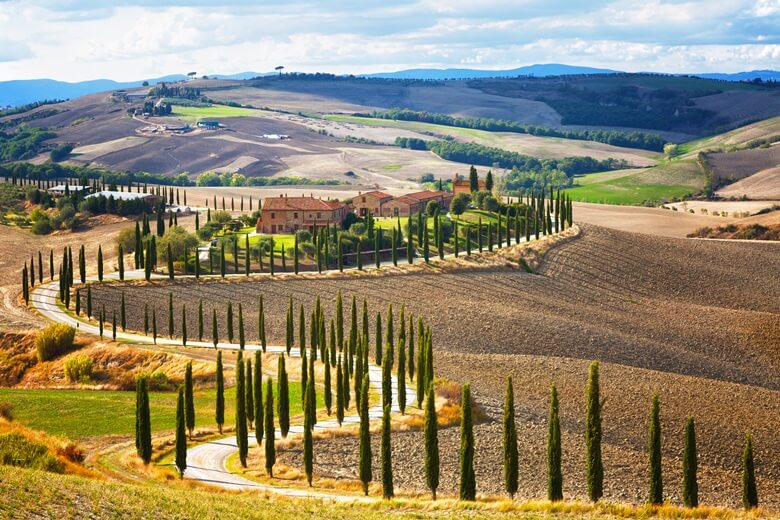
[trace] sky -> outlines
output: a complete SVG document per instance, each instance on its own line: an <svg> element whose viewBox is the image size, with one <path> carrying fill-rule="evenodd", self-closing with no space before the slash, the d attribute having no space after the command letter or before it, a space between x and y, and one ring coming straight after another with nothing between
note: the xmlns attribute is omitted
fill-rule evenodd
<svg viewBox="0 0 780 520"><path fill-rule="evenodd" d="M459 68L506 69L538 63L559 63L634 71L681 73L726 72L780 68L780 0L636 0L614 1L590 0L346 0L342 1L292 0L147 0L127 1L91 0L0 0L0 80L48 78L70 81L104 78L125 81L191 72L215 75L247 71L266 72L281 64L289 71L352 73L386 72L411 68Z"/></svg>

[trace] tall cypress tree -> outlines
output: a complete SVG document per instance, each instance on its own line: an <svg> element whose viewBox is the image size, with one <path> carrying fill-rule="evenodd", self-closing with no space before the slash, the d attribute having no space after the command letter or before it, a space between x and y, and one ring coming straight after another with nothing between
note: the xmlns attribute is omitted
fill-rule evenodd
<svg viewBox="0 0 780 520"><path fill-rule="evenodd" d="M686 420L682 466L683 464L683 471L682 494L684 506L693 508L698 506L697 458L697 453L695 429L694 419L690 417Z"/></svg>
<svg viewBox="0 0 780 520"><path fill-rule="evenodd" d="M245 361L246 369L246 377L245 381L246 397L245 396L247 421L250 429L252 429L255 419L254 414L255 410L254 399L254 394L253 379L254 373L252 369L252 362L250 358Z"/></svg>
<svg viewBox="0 0 780 520"><path fill-rule="evenodd" d="M408 372L410 380L414 380L415 368L415 341L414 320L412 314L409 317L409 330L408 353L407 357L408 359Z"/></svg>
<svg viewBox="0 0 780 520"><path fill-rule="evenodd" d="M264 427L265 437L265 468L269 477L273 477L273 467L275 463L275 439L274 416L274 407L273 384L270 377L266 382L264 415L265 423Z"/></svg>
<svg viewBox="0 0 780 520"><path fill-rule="evenodd" d="M212 340L214 348L216 349L219 341L217 316L215 308L212 308Z"/></svg>
<svg viewBox="0 0 780 520"><path fill-rule="evenodd" d="M227 304L226 319L226 323L228 342L232 343L234 338L233 315L233 311L232 302L228 300Z"/></svg>
<svg viewBox="0 0 780 520"><path fill-rule="evenodd" d="M750 434L746 434L745 444L742 457L742 500L744 508L748 510L758 507L758 499L755 476L755 472L752 440Z"/></svg>
<svg viewBox="0 0 780 520"><path fill-rule="evenodd" d="M238 308L238 317L239 339L239 345L241 350L244 350L245 346L245 335L243 315L242 307L242 303L239 303ZM251 424L251 418L250 421Z"/></svg>
<svg viewBox="0 0 780 520"><path fill-rule="evenodd" d="M364 493L367 497L368 493L368 487L372 479L370 434L369 425L368 409L369 379L367 373L363 379L360 403L360 432L359 463L359 477L361 481Z"/></svg>
<svg viewBox="0 0 780 520"><path fill-rule="evenodd" d="M86 265L85 248L83 244L80 248L79 253L78 261L79 267L79 274L80 280L82 284L86 282ZM42 283L42 274L43 276L42 268L41 255L39 251L39 279ZM136 269L141 267L139 265L135 265ZM137 222L136 227L137 229Z"/></svg>
<svg viewBox="0 0 780 520"><path fill-rule="evenodd" d="M267 351L267 344L265 326L264 299L262 293L259 298L258 311L258 333L263 353Z"/></svg>
<svg viewBox="0 0 780 520"><path fill-rule="evenodd" d="M310 395L314 395L313 381L310 379L304 392L305 397L304 414L304 436L303 447L304 469L308 485L311 487L313 476L313 442L312 431L314 426L311 422L311 417L312 413L316 413L316 404L312 402Z"/></svg>
<svg viewBox="0 0 780 520"><path fill-rule="evenodd" d="M216 370L216 398L215 419L218 426L219 433L222 434L222 431L225 420L224 414L225 410L224 383L224 373L222 357L222 353L220 350L217 355Z"/></svg>
<svg viewBox="0 0 780 520"><path fill-rule="evenodd" d="M258 446L261 442L263 437L264 421L263 413L264 413L263 405L262 370L262 353L258 351L255 352L254 377L253 387L254 391L253 401L254 405L255 433Z"/></svg>
<svg viewBox="0 0 780 520"><path fill-rule="evenodd" d="M343 353L338 356L336 367L336 414L339 427L342 423L344 418L344 391L343 382L342 363Z"/></svg>
<svg viewBox="0 0 780 520"><path fill-rule="evenodd" d="M137 442L138 454L146 465L151 461L152 453L151 426L149 399L148 393L147 378L142 376L137 379L138 394L137 413Z"/></svg>
<svg viewBox="0 0 780 520"><path fill-rule="evenodd" d="M290 420L289 417L289 388L288 377L284 355L280 355L278 361L278 408L279 424L282 437L286 439L289 429ZM305 392L301 392L305 397ZM270 435L267 431L266 433Z"/></svg>
<svg viewBox="0 0 780 520"><path fill-rule="evenodd" d="M600 390L599 377L599 363L595 360L589 367L589 379L586 391L586 429L585 433L586 441L586 480L589 499L594 502L598 501L603 495L603 469L601 443L602 436Z"/></svg>
<svg viewBox="0 0 780 520"><path fill-rule="evenodd" d="M662 467L661 442L660 408L658 395L654 394L652 399L649 432L649 441L648 445L649 453L649 493L648 500L650 504L659 505L663 503Z"/></svg>
<svg viewBox="0 0 780 520"><path fill-rule="evenodd" d="M424 434L425 464L426 484L432 494L432 499L436 501L436 495L439 484L439 474L440 470L439 463L437 416L435 406L435 398L433 384L428 387L424 421Z"/></svg>
<svg viewBox="0 0 780 520"><path fill-rule="evenodd" d="M503 459L505 490L513 499L518 489L518 444L515 417L513 384L511 375L507 377L503 421Z"/></svg>
<svg viewBox="0 0 780 520"><path fill-rule="evenodd" d="M200 298L198 308L198 341L201 342L203 341L204 331L203 304L203 300Z"/></svg>
<svg viewBox="0 0 780 520"><path fill-rule="evenodd" d="M397 383L398 405L402 415L405 414L406 400L406 339L402 336L399 340L398 352L397 375Z"/></svg>
<svg viewBox="0 0 780 520"><path fill-rule="evenodd" d="M98 278L101 283L103 280L103 261L102 246L99 245L98 252L97 260Z"/></svg>
<svg viewBox="0 0 780 520"><path fill-rule="evenodd" d="M186 423L189 437L191 440L195 424L194 392L193 387L192 362L190 361L187 365L185 371L185 382L184 386L185 390L186 418Z"/></svg>
<svg viewBox="0 0 780 520"><path fill-rule="evenodd" d="M236 367L236 436L240 462L243 468L247 466L248 444L248 440L245 393L245 376L244 363L243 359L239 356Z"/></svg>
<svg viewBox="0 0 780 520"><path fill-rule="evenodd" d="M461 420L460 453L460 481L459 496L461 500L473 501L476 497L476 484L473 464L474 458L474 446L473 423L470 386L468 383L463 385L461 404L462 413Z"/></svg>
<svg viewBox="0 0 780 520"><path fill-rule="evenodd" d="M375 361L378 366L382 366L383 357L382 328L382 322L381 313L377 311L375 322Z"/></svg>
<svg viewBox="0 0 780 520"><path fill-rule="evenodd" d="M548 470L548 500L553 501L558 501L563 499L563 495L562 488L563 480L561 464L562 459L561 436L558 396L556 387L552 384L551 391L551 398L548 431L547 460Z"/></svg>
<svg viewBox="0 0 780 520"><path fill-rule="evenodd" d="M126 313L125 296L123 290L120 299L120 326L124 332L126 328Z"/></svg>
<svg viewBox="0 0 780 520"><path fill-rule="evenodd" d="M305 316L305 312L303 303L301 303L299 309L299 338L298 342L299 350L302 357L306 348L306 333Z"/></svg>
<svg viewBox="0 0 780 520"><path fill-rule="evenodd" d="M383 499L390 499L394 497L392 459L391 432L391 423L390 419L391 405L386 405L383 409L382 429L381 440L381 461L382 477Z"/></svg>
<svg viewBox="0 0 780 520"><path fill-rule="evenodd" d="M175 442L175 464L179 472L182 479L187 466L186 456L187 458L187 441L185 425L184 387L179 387L177 404L176 419Z"/></svg>
<svg viewBox="0 0 780 520"><path fill-rule="evenodd" d="M168 275L169 279L174 280L174 264L170 241L167 246L167 265Z"/></svg>
<svg viewBox="0 0 780 520"><path fill-rule="evenodd" d="M324 367L324 403L326 407L327 413L330 417L332 409L331 375L331 366L329 358L327 354L323 357ZM330 332L333 332L332 328Z"/></svg>
<svg viewBox="0 0 780 520"><path fill-rule="evenodd" d="M186 310L186 305L182 305L181 329L182 345L185 346L187 345L187 333Z"/></svg>
<svg viewBox="0 0 780 520"><path fill-rule="evenodd" d="M294 328L293 321L293 307L292 296L290 296L287 313L286 320L286 352L289 357L292 347L293 343Z"/></svg>
<svg viewBox="0 0 780 520"><path fill-rule="evenodd" d="M118 250L117 257L118 267L119 279L123 281L124 279L124 256L123 247L121 243L118 246Z"/></svg>

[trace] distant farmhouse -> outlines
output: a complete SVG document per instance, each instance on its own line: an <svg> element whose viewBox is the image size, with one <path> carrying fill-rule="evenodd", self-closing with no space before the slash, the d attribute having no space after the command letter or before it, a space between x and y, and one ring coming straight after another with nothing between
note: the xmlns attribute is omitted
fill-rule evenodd
<svg viewBox="0 0 780 520"><path fill-rule="evenodd" d="M453 177L452 187L452 191L453 195L457 195L461 193L464 193L468 195L471 194L471 187L470 180L461 176L457 174ZM486 191L486 182L480 178L478 181L478 191Z"/></svg>
<svg viewBox="0 0 780 520"><path fill-rule="evenodd" d="M350 211L349 206L337 200L325 200L312 197L288 197L284 194L277 197L267 197L263 202L261 217L257 219L256 232L266 234L284 234L293 233L301 229L312 231L315 227L323 227L329 224L341 225Z"/></svg>
<svg viewBox="0 0 780 520"><path fill-rule="evenodd" d="M91 186L68 185L62 184L51 187L47 190L52 196L57 197L63 196L67 194L72 194L79 193L86 194L91 192Z"/></svg>
<svg viewBox="0 0 780 520"><path fill-rule="evenodd" d="M425 210L428 202L437 202L440 208L445 211L449 208L450 203L453 197L453 193L441 191L421 191L400 196L383 204L380 215L383 217L406 217Z"/></svg>
<svg viewBox="0 0 780 520"><path fill-rule="evenodd" d="M384 204L394 199L394 197L384 192L378 191L372 191L368 192L362 193L359 192L357 197L353 198L353 205L357 214L362 217L366 216L370 213L373 215L382 215L382 208Z"/></svg>
<svg viewBox="0 0 780 520"><path fill-rule="evenodd" d="M199 128L212 130L217 129L219 129L221 125L218 121L214 120L202 120L197 123L197 127Z"/></svg>
<svg viewBox="0 0 780 520"><path fill-rule="evenodd" d="M145 200L150 204L154 204L158 198L156 195L148 193L143 193L119 191L113 191L105 190L107 191L102 191L86 196L87 199L99 197L103 197L107 199L113 197L114 201L124 200L122 201L141 200Z"/></svg>

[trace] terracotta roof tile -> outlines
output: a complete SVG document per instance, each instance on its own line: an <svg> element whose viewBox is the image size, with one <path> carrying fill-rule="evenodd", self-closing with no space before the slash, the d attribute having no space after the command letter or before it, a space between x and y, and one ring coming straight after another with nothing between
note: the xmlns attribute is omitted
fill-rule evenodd
<svg viewBox="0 0 780 520"><path fill-rule="evenodd" d="M345 206L341 201L334 200L326 201L318 198L308 197L269 197L263 200L263 210L268 210L283 211L287 210L310 211L330 211Z"/></svg>

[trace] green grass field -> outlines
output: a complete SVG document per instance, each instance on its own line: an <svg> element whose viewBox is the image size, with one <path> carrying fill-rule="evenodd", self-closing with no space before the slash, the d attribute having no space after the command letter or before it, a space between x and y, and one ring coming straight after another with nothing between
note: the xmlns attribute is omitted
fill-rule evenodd
<svg viewBox="0 0 780 520"><path fill-rule="evenodd" d="M237 117L261 117L268 114L262 110L228 106L222 105L213 105L205 107L173 105L173 115L193 123L205 119L213 119Z"/></svg>
<svg viewBox="0 0 780 520"><path fill-rule="evenodd" d="M698 192L704 187L705 177L695 162L679 161L660 165L656 167L638 170L625 170L595 173L579 176L575 179L577 186L566 190L574 201L624 205L638 205L646 202L659 203L681 198Z"/></svg>
<svg viewBox="0 0 780 520"><path fill-rule="evenodd" d="M33 429L75 440L94 436L132 434L135 426L135 391L63 390L23 389L0 389L0 400L13 404L15 420ZM153 431L174 430L177 399L176 392L150 392L150 410ZM216 389L195 391L196 427L215 426L214 418ZM298 381L290 381L290 414L295 415L301 413L301 389ZM225 417L229 423L235 416L235 390L232 386L225 391Z"/></svg>

